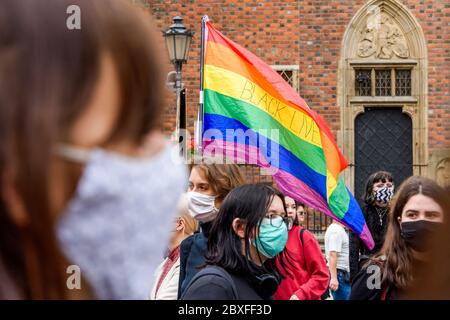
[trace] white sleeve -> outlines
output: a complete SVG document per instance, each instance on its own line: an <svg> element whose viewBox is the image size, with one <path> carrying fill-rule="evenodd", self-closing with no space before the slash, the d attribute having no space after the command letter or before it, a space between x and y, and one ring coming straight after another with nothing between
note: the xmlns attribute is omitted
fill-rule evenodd
<svg viewBox="0 0 450 320"><path fill-rule="evenodd" d="M340 253L342 250L342 238L338 232L333 232L329 235L328 242L328 250L329 252L334 251L338 253Z"/></svg>

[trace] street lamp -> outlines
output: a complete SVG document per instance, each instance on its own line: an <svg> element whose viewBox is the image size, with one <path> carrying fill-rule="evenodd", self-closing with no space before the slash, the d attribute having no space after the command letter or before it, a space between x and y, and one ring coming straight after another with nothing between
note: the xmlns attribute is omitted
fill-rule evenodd
<svg viewBox="0 0 450 320"><path fill-rule="evenodd" d="M182 64L187 62L188 54L191 41L193 37L194 33L186 28L182 23L182 18L176 15L173 19L173 24L163 32L163 34L171 63L175 66L176 76L175 80L176 100L177 111L176 112L176 135L180 141L180 116L185 120L185 115L181 115L180 106L181 84L181 76Z"/></svg>

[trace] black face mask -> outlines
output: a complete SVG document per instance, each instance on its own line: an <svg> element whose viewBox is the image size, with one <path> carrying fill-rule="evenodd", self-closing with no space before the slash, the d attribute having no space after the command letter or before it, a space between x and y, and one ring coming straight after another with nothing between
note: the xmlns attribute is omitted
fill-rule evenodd
<svg viewBox="0 0 450 320"><path fill-rule="evenodd" d="M407 245L416 251L421 252L427 251L429 245L429 241L432 236L438 231L442 224L438 222L433 222L425 220L419 220L417 221L405 222L401 223L401 236L405 241Z"/></svg>

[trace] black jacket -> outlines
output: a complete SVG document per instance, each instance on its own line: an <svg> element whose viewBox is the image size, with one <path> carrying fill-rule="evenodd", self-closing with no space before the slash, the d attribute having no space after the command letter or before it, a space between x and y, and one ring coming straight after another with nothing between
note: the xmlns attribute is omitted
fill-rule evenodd
<svg viewBox="0 0 450 320"><path fill-rule="evenodd" d="M182 242L180 246L180 270L178 290L178 300L182 295L182 294L193 277L199 272L201 268L205 266L205 256L207 252L207 246L209 231L212 223L201 224L201 231L190 236L184 240Z"/></svg>
<svg viewBox="0 0 450 320"><path fill-rule="evenodd" d="M386 284L382 284L381 279L381 269L376 270L374 267L380 268L380 265L374 263L370 263L363 267L354 277L351 287L350 300L398 300L401 293L398 289L392 286L387 286ZM378 274L379 285L377 286L375 280Z"/></svg>
<svg viewBox="0 0 450 320"><path fill-rule="evenodd" d="M372 256L373 255L380 250L383 244L387 228L388 220L388 212L382 218L382 222L380 225L380 216L376 210L375 206L369 205L365 205L362 209L366 223L372 235L375 245L373 249L369 250L356 234L353 232L349 232L349 253L350 275L351 279L353 279L360 269L359 263L360 255Z"/></svg>
<svg viewBox="0 0 450 320"><path fill-rule="evenodd" d="M410 295L412 292L404 289L398 288L392 283L383 282L382 270L384 263L380 262L380 260L370 259L368 262L355 276L352 283L351 288L350 300L398 300L411 299ZM422 270L427 270L428 264L419 260L414 260L411 262L413 267L412 272L412 278L420 283L424 280L423 277L427 274Z"/></svg>
<svg viewBox="0 0 450 320"><path fill-rule="evenodd" d="M225 269L215 266L208 266L200 271L186 288L186 289L182 296L181 300L261 300L263 299L252 285L247 277L226 271ZM218 267L221 272L215 272L211 275L211 269L214 269Z"/></svg>

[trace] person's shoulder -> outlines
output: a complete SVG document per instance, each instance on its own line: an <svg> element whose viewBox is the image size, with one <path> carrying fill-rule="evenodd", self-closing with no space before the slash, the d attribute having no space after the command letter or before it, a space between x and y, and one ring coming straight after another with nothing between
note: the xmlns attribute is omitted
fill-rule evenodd
<svg viewBox="0 0 450 320"><path fill-rule="evenodd" d="M207 244L208 240L206 236L201 232L193 235L192 243L195 248L194 250L198 250L202 252L204 252L207 248Z"/></svg>
<svg viewBox="0 0 450 320"><path fill-rule="evenodd" d="M207 241L207 239L204 235L204 234L200 232L197 232L185 238L181 243L181 248L190 246L194 243Z"/></svg>
<svg viewBox="0 0 450 320"><path fill-rule="evenodd" d="M198 241L201 240L199 241L207 240L207 238L203 232L198 232L192 235L192 236L194 240Z"/></svg>
<svg viewBox="0 0 450 320"><path fill-rule="evenodd" d="M336 226L335 231L341 235L343 236L347 236L347 233L345 227L342 225L337 225L336 223Z"/></svg>
<svg viewBox="0 0 450 320"><path fill-rule="evenodd" d="M371 300L378 299L381 292L381 287L382 269L383 260L378 258L372 258L367 262L355 276L352 281L351 286L351 293L350 300Z"/></svg>
<svg viewBox="0 0 450 320"><path fill-rule="evenodd" d="M291 229L289 230L289 234L293 234L296 233L298 234L302 227L297 225L293 225Z"/></svg>
<svg viewBox="0 0 450 320"><path fill-rule="evenodd" d="M367 260L362 266L361 269L356 276L356 277L361 278L364 280L368 278L377 274L378 273L381 277L382 268L384 267L385 257L383 256L379 256L377 257L372 257Z"/></svg>
<svg viewBox="0 0 450 320"><path fill-rule="evenodd" d="M224 272L218 272L216 268L209 266L204 268L197 273L188 286L182 299L199 299L203 300L214 299L233 299L233 286L223 273Z"/></svg>
<svg viewBox="0 0 450 320"><path fill-rule="evenodd" d="M227 271L223 271L219 272L216 268L211 266L207 266L198 272L198 273L195 277L198 281L210 283L213 283L227 287L230 285L230 282L223 273Z"/></svg>
<svg viewBox="0 0 450 320"><path fill-rule="evenodd" d="M304 240L306 240L307 237L309 237L308 232L308 230L302 226L298 225L294 225L289 231L289 238L294 237L297 239L300 239L300 237Z"/></svg>
<svg viewBox="0 0 450 320"><path fill-rule="evenodd" d="M314 242L318 244L318 241L313 233L307 229L303 227L300 227L299 232L299 234L302 229L303 231L302 230L303 241L305 245L306 245L310 243Z"/></svg>
<svg viewBox="0 0 450 320"><path fill-rule="evenodd" d="M183 240L182 241L180 245L181 252L182 250L183 252L183 249L190 247L192 244L193 243L195 234L189 236Z"/></svg>
<svg viewBox="0 0 450 320"><path fill-rule="evenodd" d="M326 233L334 233L339 232L340 228L340 226L335 223L331 223L328 227L326 231Z"/></svg>
<svg viewBox="0 0 450 320"><path fill-rule="evenodd" d="M334 240L339 238L339 239L343 236L343 232L345 233L345 231L341 232L339 229L333 229L331 230L327 230L326 235L325 233L325 238L328 240Z"/></svg>
<svg viewBox="0 0 450 320"><path fill-rule="evenodd" d="M305 240L308 239L316 239L313 233L306 228L305 228L301 226L300 228L299 226L299 233L302 229L303 231L303 236Z"/></svg>

